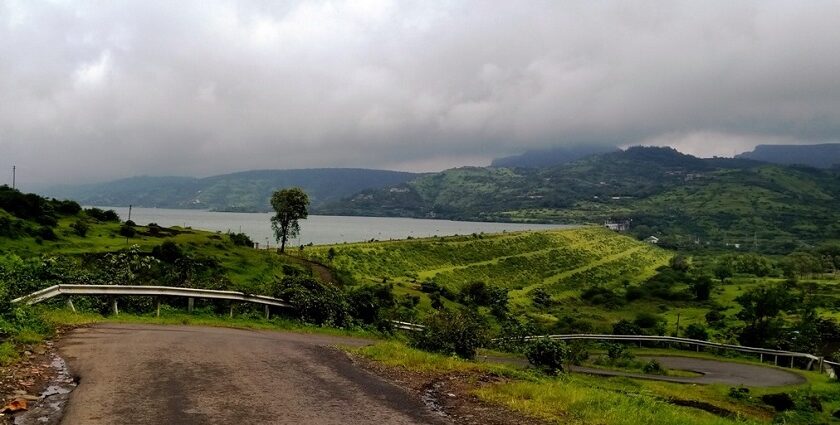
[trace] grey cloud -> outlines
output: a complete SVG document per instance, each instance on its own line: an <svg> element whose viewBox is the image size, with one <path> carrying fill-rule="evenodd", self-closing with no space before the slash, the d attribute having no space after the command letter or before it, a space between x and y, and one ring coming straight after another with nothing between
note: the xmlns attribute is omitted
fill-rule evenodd
<svg viewBox="0 0 840 425"><path fill-rule="evenodd" d="M203 175L243 169L321 166L353 166L430 169L460 164L482 164L497 156L560 143L673 144L697 154L728 154L756 143L833 141L840 139L840 55L835 54L840 37L840 1L810 1L487 2L332 1L328 2L37 2L8 0L0 4L0 168L17 163L28 180L39 183L98 180L140 174Z"/></svg>

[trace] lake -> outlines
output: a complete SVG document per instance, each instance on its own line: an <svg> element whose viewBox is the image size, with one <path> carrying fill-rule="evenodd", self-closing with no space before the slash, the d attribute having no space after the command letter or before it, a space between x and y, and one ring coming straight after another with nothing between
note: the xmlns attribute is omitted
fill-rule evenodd
<svg viewBox="0 0 840 425"><path fill-rule="evenodd" d="M566 228L579 227L571 225L561 225L479 222L402 218L310 215L308 219L301 221L301 231L299 237L288 243L293 246L310 243L325 244L367 241L373 239L381 240L470 234L475 233L497 233L513 231ZM275 244L270 224L271 213L239 213L181 209L132 208L131 219L139 225L154 223L165 227L180 226L212 231L245 233L254 241L263 246L268 242ZM115 210L123 220L128 219L128 207L98 207L98 208Z"/></svg>

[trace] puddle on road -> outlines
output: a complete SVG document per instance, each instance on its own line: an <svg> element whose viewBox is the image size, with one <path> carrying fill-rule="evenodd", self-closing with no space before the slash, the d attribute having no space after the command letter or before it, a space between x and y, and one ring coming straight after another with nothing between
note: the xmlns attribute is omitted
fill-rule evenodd
<svg viewBox="0 0 840 425"><path fill-rule="evenodd" d="M442 405L438 400L438 397L440 393L440 389L443 385L443 382L436 382L431 387L426 389L421 396L421 399L425 406L431 411L441 416L447 416Z"/></svg>
<svg viewBox="0 0 840 425"><path fill-rule="evenodd" d="M49 386L42 392L38 400L34 402L30 410L21 413L15 416L14 424L17 425L51 425L58 424L61 418L61 414L73 389L78 385L70 374L66 363L58 354L53 354L53 358L51 365L54 369L56 373L55 378L51 381Z"/></svg>

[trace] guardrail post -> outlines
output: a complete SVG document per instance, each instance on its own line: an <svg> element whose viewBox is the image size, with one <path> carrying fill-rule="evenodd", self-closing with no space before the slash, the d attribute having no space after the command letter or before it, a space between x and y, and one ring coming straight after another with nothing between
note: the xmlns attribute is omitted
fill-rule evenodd
<svg viewBox="0 0 840 425"><path fill-rule="evenodd" d="M193 297L189 297L188 300L188 312L191 313L193 312L194 306L194 299Z"/></svg>
<svg viewBox="0 0 840 425"><path fill-rule="evenodd" d="M824 361L824 357L822 356L821 355L818 359L818 369L817 369L820 374L823 373Z"/></svg>
<svg viewBox="0 0 840 425"><path fill-rule="evenodd" d="M763 363L764 358L764 354L762 353L760 353L760 362Z"/></svg>
<svg viewBox="0 0 840 425"><path fill-rule="evenodd" d="M234 316L234 303L232 302L230 302L229 317L232 319Z"/></svg>
<svg viewBox="0 0 840 425"><path fill-rule="evenodd" d="M72 298L68 297L67 301L67 305L75 314L76 310L72 301Z"/></svg>
<svg viewBox="0 0 840 425"><path fill-rule="evenodd" d="M794 358L792 355L790 358L790 368L793 368L794 366Z"/></svg>
<svg viewBox="0 0 840 425"><path fill-rule="evenodd" d="M269 305L266 304L265 307L265 314L266 320L269 320L270 318L270 309Z"/></svg>
<svg viewBox="0 0 840 425"><path fill-rule="evenodd" d="M774 355L774 366L778 366L778 355Z"/></svg>
<svg viewBox="0 0 840 425"><path fill-rule="evenodd" d="M156 317L158 318L160 317L160 313L161 305L160 297L156 297Z"/></svg>
<svg viewBox="0 0 840 425"><path fill-rule="evenodd" d="M119 314L118 303L117 298L115 297L113 298L112 299L112 311L114 315L118 315Z"/></svg>

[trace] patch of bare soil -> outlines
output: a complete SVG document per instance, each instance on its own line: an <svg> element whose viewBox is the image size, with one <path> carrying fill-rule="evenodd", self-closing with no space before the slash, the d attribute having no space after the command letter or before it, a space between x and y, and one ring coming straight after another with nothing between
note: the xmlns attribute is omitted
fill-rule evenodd
<svg viewBox="0 0 840 425"><path fill-rule="evenodd" d="M503 382L507 379L491 374L477 376L470 374L432 374L412 372L396 367L389 367L363 357L350 354L352 361L358 366L384 378L407 390L423 401L429 409L457 424L470 425L537 425L550 423L540 419L524 415L497 404L485 402L473 394L475 389Z"/></svg>

